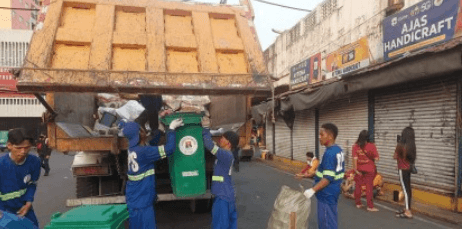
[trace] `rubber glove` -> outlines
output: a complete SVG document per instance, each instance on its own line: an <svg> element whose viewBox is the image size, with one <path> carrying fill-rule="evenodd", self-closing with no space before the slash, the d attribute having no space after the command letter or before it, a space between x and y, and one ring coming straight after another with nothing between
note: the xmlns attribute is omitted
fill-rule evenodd
<svg viewBox="0 0 467 229"><path fill-rule="evenodd" d="M305 190L304 194L309 200L315 193L315 191L311 188L306 190Z"/></svg>
<svg viewBox="0 0 467 229"><path fill-rule="evenodd" d="M182 118L179 118L174 120L170 123L169 128L169 129L174 130L179 127L184 125L183 120Z"/></svg>

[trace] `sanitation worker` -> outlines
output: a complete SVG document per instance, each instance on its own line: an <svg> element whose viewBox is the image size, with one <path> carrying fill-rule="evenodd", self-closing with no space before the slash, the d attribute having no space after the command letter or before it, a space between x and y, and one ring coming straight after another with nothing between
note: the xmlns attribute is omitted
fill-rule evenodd
<svg viewBox="0 0 467 229"><path fill-rule="evenodd" d="M32 221L35 226L40 227L33 209L32 204L36 190L36 186L41 172L41 160L36 156L28 154L33 145L34 139L25 129L21 128L9 130L8 135L7 146L9 153L0 157L0 210L23 216Z"/></svg>
<svg viewBox="0 0 467 229"><path fill-rule="evenodd" d="M214 196L214 200L212 210L212 220L211 229L237 229L237 213L235 199L235 192L231 175L235 160L233 152L238 151L239 136L234 131L228 131L223 134L219 142L219 147L214 143L209 128L209 119L205 117L202 124L204 128L202 133L204 145L206 149L216 156L212 181L211 191Z"/></svg>
<svg viewBox="0 0 467 229"><path fill-rule="evenodd" d="M321 163L318 168L315 178L316 183L313 188L308 189L303 193L307 198L311 198L315 194L318 201L317 214L318 212L318 229L338 229L338 200L340 193L340 188L344 175L344 155L342 149L335 143L338 133L338 127L331 123L325 123L320 127L319 138L320 144L326 147L326 149L323 155Z"/></svg>
<svg viewBox="0 0 467 229"><path fill-rule="evenodd" d="M166 134L167 138L166 145L160 146L146 146L146 131L135 122L120 123L123 129L122 133L128 140L128 180L126 184L126 200L129 213L129 223L130 229L152 229L157 228L155 215L154 204L157 196L155 187L156 187L154 174L155 174L154 162L158 160L163 159L172 155L175 149L175 129L183 125L183 119L176 119L172 121Z"/></svg>

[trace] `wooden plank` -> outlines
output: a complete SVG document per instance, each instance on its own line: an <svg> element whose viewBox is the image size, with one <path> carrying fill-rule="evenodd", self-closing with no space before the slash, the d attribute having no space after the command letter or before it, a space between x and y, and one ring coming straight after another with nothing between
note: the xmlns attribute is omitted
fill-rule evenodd
<svg viewBox="0 0 467 229"><path fill-rule="evenodd" d="M193 18L193 23L195 35L197 39L198 43L198 47L199 63L201 68L200 71L208 73L218 73L218 68L216 56L216 52L214 47L211 29L210 20L208 13L193 12L192 16Z"/></svg>
<svg viewBox="0 0 467 229"><path fill-rule="evenodd" d="M114 26L115 12L115 6L111 5L96 5L96 19L94 27L92 33L92 40L90 56L89 65L89 69L106 70L110 70L112 50L112 38Z"/></svg>
<svg viewBox="0 0 467 229"><path fill-rule="evenodd" d="M165 44L164 23L164 17L163 10L153 7L148 7L146 10L146 14L147 22L146 20L147 32L147 57L148 71L159 72L166 72Z"/></svg>
<svg viewBox="0 0 467 229"><path fill-rule="evenodd" d="M110 136L108 137L104 137L82 138L62 138L56 139L56 146L55 148L59 151L63 152L68 151L109 151L112 149L112 145L114 141L114 137ZM118 149L127 149L127 140L119 137L118 142Z"/></svg>
<svg viewBox="0 0 467 229"><path fill-rule="evenodd" d="M296 229L296 216L297 218L296 212L291 212L290 214L289 229Z"/></svg>
<svg viewBox="0 0 467 229"><path fill-rule="evenodd" d="M56 42L64 42L69 44L72 43L91 43L92 39L91 35L91 31L87 30L80 31L80 30L73 29L67 28L60 28L57 30L56 39L55 37Z"/></svg>
<svg viewBox="0 0 467 229"><path fill-rule="evenodd" d="M250 62L251 69L250 70L251 73L266 73L266 69L263 58L263 54L260 49L260 45L257 42L254 36L253 29L250 25L250 21L246 18L239 14L235 16L239 32L240 35L244 43L245 49L245 53L247 54L247 58Z"/></svg>
<svg viewBox="0 0 467 229"><path fill-rule="evenodd" d="M118 33L114 33L112 43L117 45L121 45L129 47L134 46L146 46L147 42L147 38L145 33L135 34L128 34Z"/></svg>
<svg viewBox="0 0 467 229"><path fill-rule="evenodd" d="M35 67L46 68L50 62L51 57L57 29L59 25L60 19L61 10L63 7L63 0L57 0L49 6L48 12L44 22L44 27L40 30L35 32L33 36L32 41L28 50L28 51L25 63L25 67Z"/></svg>

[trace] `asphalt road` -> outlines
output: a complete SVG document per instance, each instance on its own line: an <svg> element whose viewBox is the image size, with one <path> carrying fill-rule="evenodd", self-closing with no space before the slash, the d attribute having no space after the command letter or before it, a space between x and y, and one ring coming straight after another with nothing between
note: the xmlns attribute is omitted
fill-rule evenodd
<svg viewBox="0 0 467 229"><path fill-rule="evenodd" d="M301 181L294 179L292 175L283 172L256 162L241 162L240 172L233 175L236 183L237 196L238 224L238 229L265 229L276 198L283 184L296 189L300 183L307 188L313 184L309 181ZM65 206L66 198L75 198L75 181L69 168L74 157L53 153L50 161L51 169L50 176L46 177L41 176L33 205L42 228L50 222L50 216L57 211L64 212L70 209ZM393 211L395 210L393 205L377 202L376 206L381 212L368 212L362 209L356 209L353 200L341 198L339 204L339 228L347 229L378 228L422 229L435 228L461 228L461 226L442 222L418 215L413 220L401 219L395 219ZM210 229L211 213L197 214L191 213L188 202L179 201L175 202L159 202L156 209L159 229ZM316 199L312 198L312 204L309 228L317 228L316 215Z"/></svg>

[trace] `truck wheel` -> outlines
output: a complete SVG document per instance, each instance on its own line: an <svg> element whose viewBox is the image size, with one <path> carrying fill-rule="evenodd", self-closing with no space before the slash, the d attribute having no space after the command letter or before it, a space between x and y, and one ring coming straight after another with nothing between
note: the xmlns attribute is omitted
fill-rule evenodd
<svg viewBox="0 0 467 229"><path fill-rule="evenodd" d="M98 177L77 177L76 180L76 197L79 198L89 197L94 196L98 196L99 194L99 181Z"/></svg>
<svg viewBox="0 0 467 229"><path fill-rule="evenodd" d="M199 199L191 200L190 203L190 207L192 212L195 213L206 213L211 211L213 202L213 201L212 197L211 199Z"/></svg>

